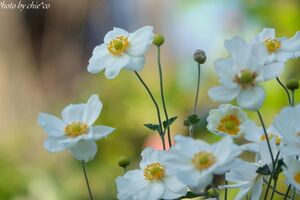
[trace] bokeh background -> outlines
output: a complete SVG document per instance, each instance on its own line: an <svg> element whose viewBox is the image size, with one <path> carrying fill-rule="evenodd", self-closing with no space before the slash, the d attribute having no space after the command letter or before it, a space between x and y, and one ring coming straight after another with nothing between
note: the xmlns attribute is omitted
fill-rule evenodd
<svg viewBox="0 0 300 200"><path fill-rule="evenodd" d="M198 48L206 51L208 60L202 67L200 99L198 110L202 120L196 128L196 137L212 142L221 139L205 130L206 122L205 118L209 110L218 106L216 102L211 101L207 95L208 88L218 83L213 70L213 63L216 59L227 55L223 46L223 40L239 34L249 40L261 31L263 27L274 27L278 36L293 36L300 27L300 0L233 0L227 1L213 0L85 0L44 0L52 6L46 10L32 10L0 9L0 156L0 200L84 200L88 198L80 163L72 158L69 152L50 154L42 147L46 135L37 123L38 112L46 112L58 115L67 104L85 102L91 94L98 94L104 105L101 115L97 123L116 127L116 131L106 139L98 141L99 150L95 160L87 164L88 173L95 199L108 200L116 199L115 178L123 173L116 163L121 156L129 156L132 161L130 168L136 168L140 159L140 153L145 146L161 148L157 134L145 128L143 124L156 122L155 110L147 94L132 72L123 70L115 80L107 80L102 73L97 75L89 74L86 69L93 48L103 42L104 34L114 27L121 27L131 32L145 25L153 25L156 33L163 33L166 41L162 48L162 59L164 74L166 100L170 116L179 116L172 128L172 134L187 134L188 130L183 124L183 120L192 112L196 82L196 65L192 58L194 50ZM269 81L265 86L268 96L261 111L267 124L271 124L273 118L287 102L285 94L276 81ZM141 74L160 102L159 93L158 73L155 59L156 49L151 47L146 64ZM300 79L300 60L296 59L288 62L284 73L281 78L283 82L290 78ZM286 187L283 179L278 189L284 192ZM250 117L257 121L257 115L249 113ZM242 155L247 159L253 159L252 155ZM232 199L236 189L229 192ZM300 101L300 96L296 93L296 102ZM23 4L32 2L22 0Z"/></svg>

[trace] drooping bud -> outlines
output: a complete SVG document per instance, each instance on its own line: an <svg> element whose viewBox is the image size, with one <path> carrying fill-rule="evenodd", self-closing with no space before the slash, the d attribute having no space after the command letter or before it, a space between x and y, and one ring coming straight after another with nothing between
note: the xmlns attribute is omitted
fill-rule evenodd
<svg viewBox="0 0 300 200"><path fill-rule="evenodd" d="M122 157L118 160L118 165L123 168L125 169L129 164L130 166L130 159L124 156Z"/></svg>
<svg viewBox="0 0 300 200"><path fill-rule="evenodd" d="M289 89L293 91L299 88L299 81L295 79L289 79L286 85L288 89Z"/></svg>
<svg viewBox="0 0 300 200"><path fill-rule="evenodd" d="M160 34L156 34L154 37L153 42L151 42L157 46L161 46L164 42L164 36Z"/></svg>
<svg viewBox="0 0 300 200"><path fill-rule="evenodd" d="M204 64L206 61L206 55L204 51L199 49L197 49L194 53L193 58L196 62L200 64Z"/></svg>

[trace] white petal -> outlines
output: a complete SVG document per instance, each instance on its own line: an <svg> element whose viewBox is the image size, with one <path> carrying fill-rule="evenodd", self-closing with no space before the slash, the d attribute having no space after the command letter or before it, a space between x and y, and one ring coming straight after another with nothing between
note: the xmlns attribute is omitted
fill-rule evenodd
<svg viewBox="0 0 300 200"><path fill-rule="evenodd" d="M116 129L111 127L105 126L94 126L96 127L92 127L92 132L94 140L98 140L107 136L113 132Z"/></svg>
<svg viewBox="0 0 300 200"><path fill-rule="evenodd" d="M153 32L153 27L149 26L145 26L130 34L129 39L130 46L128 50L126 51L129 55L134 56L142 56L147 52L149 48L152 43L154 35Z"/></svg>
<svg viewBox="0 0 300 200"><path fill-rule="evenodd" d="M149 188L147 196L143 199L148 200L154 200L161 199L162 194L163 196L164 189L163 185L160 183L154 183L156 182L149 184Z"/></svg>
<svg viewBox="0 0 300 200"><path fill-rule="evenodd" d="M254 121L248 119L245 123L245 130L244 128L245 137L248 141L257 142L261 141L260 140L260 138L263 133L262 134L261 130Z"/></svg>
<svg viewBox="0 0 300 200"><path fill-rule="evenodd" d="M276 60L278 60L280 62L285 62L291 58L295 57L294 56L294 53L292 52L287 52L283 51L280 49L277 53L276 51L275 57L276 55Z"/></svg>
<svg viewBox="0 0 300 200"><path fill-rule="evenodd" d="M106 60L107 60L109 55L106 44L102 44L98 46L97 46L94 48L92 57L89 60L89 64L87 68L90 73L98 73L104 69L105 67Z"/></svg>
<svg viewBox="0 0 300 200"><path fill-rule="evenodd" d="M235 197L234 200L242 200L249 191L251 188L250 186L245 186L247 187L242 187L238 193Z"/></svg>
<svg viewBox="0 0 300 200"><path fill-rule="evenodd" d="M119 36L124 36L128 37L129 35L129 33L123 29L114 27L113 30L109 31L105 36L104 38L104 42L107 44L108 43L113 39L114 39Z"/></svg>
<svg viewBox="0 0 300 200"><path fill-rule="evenodd" d="M103 106L97 95L92 95L89 99L85 107L85 109L83 115L83 122L87 123L89 126L93 125L93 124L97 119L100 114L102 107Z"/></svg>
<svg viewBox="0 0 300 200"><path fill-rule="evenodd" d="M64 122L58 118L52 115L50 115L46 113L40 113L38 116L38 122L40 126L44 129L49 136L54 136L56 137L64 135L64 130L65 126L66 126Z"/></svg>
<svg viewBox="0 0 300 200"><path fill-rule="evenodd" d="M243 89L241 90L239 96L238 94L237 101L238 105L245 109L251 110L255 110L259 109L262 105L264 101L265 97L265 91L263 87L259 86L255 86L255 87L247 89Z"/></svg>
<svg viewBox="0 0 300 200"><path fill-rule="evenodd" d="M130 58L127 54L122 54L124 55L116 56L112 56L105 64L106 68L105 71L105 75L108 79L112 79L116 77L119 73L121 69L125 67L129 64Z"/></svg>
<svg viewBox="0 0 300 200"><path fill-rule="evenodd" d="M249 143L241 145L240 144L240 148L244 151L249 151L254 153L258 153L259 151L259 147L257 143Z"/></svg>
<svg viewBox="0 0 300 200"><path fill-rule="evenodd" d="M82 140L75 145L71 148L71 151L74 156L77 160L88 162L88 161L93 160L97 152L97 146L95 142L94 141L90 141Z"/></svg>
<svg viewBox="0 0 300 200"><path fill-rule="evenodd" d="M255 181L255 183L252 187L251 196L251 200L259 200L261 195L262 191L263 178L261 176L259 179Z"/></svg>
<svg viewBox="0 0 300 200"><path fill-rule="evenodd" d="M272 163L271 155L270 152L269 147L267 143L267 141L264 141L259 143L259 149L260 155L263 165L268 164L266 165L271 165ZM269 142L271 149L271 150L272 153L274 160L277 154L277 150L276 146L275 141L274 139L270 139Z"/></svg>
<svg viewBox="0 0 300 200"><path fill-rule="evenodd" d="M275 37L275 29L271 28L264 28L262 32L260 33L259 34L259 39L262 43L263 42L268 39L274 39Z"/></svg>
<svg viewBox="0 0 300 200"><path fill-rule="evenodd" d="M145 59L143 55L142 57L130 57L130 59L129 64L125 67L127 70L134 71L138 71L142 69L145 63Z"/></svg>
<svg viewBox="0 0 300 200"><path fill-rule="evenodd" d="M184 196L186 192L187 188L184 184L177 179L177 177L173 176L167 176L164 180L164 182L167 188L171 191L178 194L179 192L180 194L180 196L178 196L177 197L177 198L181 196ZM171 199L175 199L176 197L175 195L175 197L164 197L162 198Z"/></svg>
<svg viewBox="0 0 300 200"><path fill-rule="evenodd" d="M62 112L62 118L65 123L69 124L73 122L82 122L83 120L83 116L86 105L84 104L71 104L64 108L64 110Z"/></svg>
<svg viewBox="0 0 300 200"><path fill-rule="evenodd" d="M282 46L281 49L285 51L291 51L289 52L298 51L300 50L300 31L297 31L295 35L291 38L282 42Z"/></svg>
<svg viewBox="0 0 300 200"><path fill-rule="evenodd" d="M219 78L220 82L226 86L231 88L235 88L237 87L237 83L234 82L235 74L232 68L233 64L233 62L231 58L221 58L216 61L214 65L215 65L215 70Z"/></svg>
<svg viewBox="0 0 300 200"><path fill-rule="evenodd" d="M45 149L46 149L50 152L55 152L62 151L66 149L70 148L70 144L65 144L61 143L61 139L62 141L63 137L48 137L45 142L44 145Z"/></svg>
<svg viewBox="0 0 300 200"><path fill-rule="evenodd" d="M227 86L216 86L218 87L214 87L210 89L209 88L208 94L210 97L212 99L219 102L225 102L223 103L229 102L235 98L236 98L240 90L239 88L234 88L234 89L226 87Z"/></svg>
<svg viewBox="0 0 300 200"><path fill-rule="evenodd" d="M243 161L241 162L240 162L238 166L236 166L227 173L226 174L225 176L227 181L238 183L248 182L250 181L257 176L256 171L258 167L253 163Z"/></svg>
<svg viewBox="0 0 300 200"><path fill-rule="evenodd" d="M270 64L266 64L262 66L261 67L261 68L263 75L264 80L269 80L277 77L280 76L284 68L284 63L280 62L275 62Z"/></svg>

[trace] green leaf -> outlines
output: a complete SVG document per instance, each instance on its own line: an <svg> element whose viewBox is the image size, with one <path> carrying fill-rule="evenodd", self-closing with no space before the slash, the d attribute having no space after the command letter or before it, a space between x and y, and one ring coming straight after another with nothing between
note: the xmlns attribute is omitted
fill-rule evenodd
<svg viewBox="0 0 300 200"><path fill-rule="evenodd" d="M271 173L271 172L267 164L263 166L258 168L256 171L258 174L265 175L270 175Z"/></svg>
<svg viewBox="0 0 300 200"><path fill-rule="evenodd" d="M154 131L158 131L159 133L160 129L160 126L158 124L154 124L148 123L150 124L144 124L144 126Z"/></svg>
<svg viewBox="0 0 300 200"><path fill-rule="evenodd" d="M163 122L163 125L165 129L169 127L178 117L176 116L173 117Z"/></svg>

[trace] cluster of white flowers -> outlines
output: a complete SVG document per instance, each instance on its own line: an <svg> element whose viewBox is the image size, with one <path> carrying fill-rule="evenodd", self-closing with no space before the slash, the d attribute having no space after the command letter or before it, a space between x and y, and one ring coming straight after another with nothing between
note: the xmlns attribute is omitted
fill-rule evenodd
<svg viewBox="0 0 300 200"><path fill-rule="evenodd" d="M142 157L139 169L130 170L116 179L118 193L117 197L121 200L144 200L177 199L191 194L205 197L206 199L217 198L216 191L231 188L240 188L239 192L234 199L240 200L250 194L252 200L260 200L264 184L268 187L265 195L268 195L268 190L272 190L271 199L276 191L276 184L279 174L283 171L289 186L300 194L300 104L294 107L294 99L292 105L285 108L274 118L273 124L266 128L259 110L265 100L265 91L260 83L276 78L281 74L287 61L300 56L300 31L291 38L276 38L274 29L266 28L248 44L241 36L226 40L224 44L229 53L229 57L220 59L215 62L215 70L222 85L210 89L208 94L212 99L226 104L222 104L217 108L210 111L207 120L207 130L223 138L215 144L209 144L202 140L180 135L175 136L175 145L166 151L147 148L141 153ZM100 114L102 105L97 95L92 95L86 104L69 105L62 111L62 120L42 112L38 118L39 123L45 130L48 136L44 146L50 153L69 149L76 159L87 162L95 157L97 150L95 141L104 137L111 133L115 129L105 126L92 126ZM146 26L130 34L123 29L115 28L106 34L103 43L95 48L89 62L88 71L96 74L105 68L105 76L109 79L115 78L123 68L133 71L141 70L145 62L145 54L148 50L152 42L159 47L163 42L162 38L158 42L153 42L154 35L152 27ZM260 127L246 115L243 109L257 112L262 126ZM239 157L245 150L255 154L255 158L252 162L243 160ZM213 180L216 175L225 175L225 180L231 184L219 184ZM240 145L236 144L237 138L244 138L247 142ZM229 104L235 98L238 106ZM213 195L209 190L215 190ZM286 195L289 199L289 191ZM265 182L269 182L268 186Z"/></svg>

